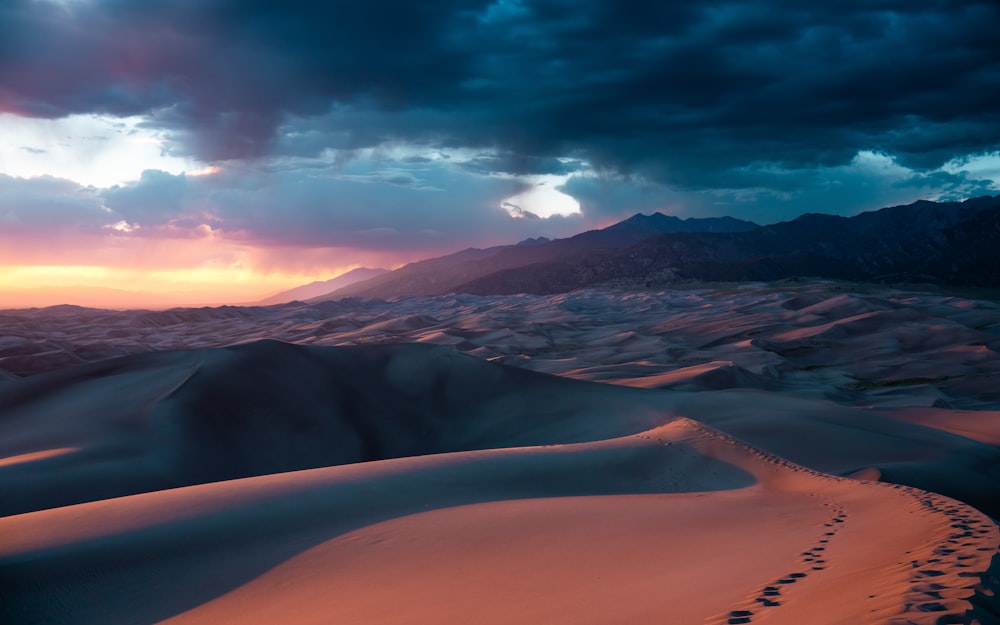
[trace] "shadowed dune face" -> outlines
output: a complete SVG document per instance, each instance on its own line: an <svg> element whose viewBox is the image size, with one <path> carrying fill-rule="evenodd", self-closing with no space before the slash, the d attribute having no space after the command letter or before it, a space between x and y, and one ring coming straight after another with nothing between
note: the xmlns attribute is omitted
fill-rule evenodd
<svg viewBox="0 0 1000 625"><path fill-rule="evenodd" d="M595 385L486 362L442 347L415 344L333 348L298 346L270 340L223 349L144 354L36 376L0 391L0 457L13 460L0 466L0 510L9 514L148 491L263 474L448 451L597 440L644 429L665 419L654 412L656 402L641 401L631 389ZM58 455L51 450L72 448Z"/></svg>
<svg viewBox="0 0 1000 625"><path fill-rule="evenodd" d="M611 410L617 398L631 395L623 390L608 394L604 388L482 361L445 348L420 344L330 348L299 346L268 341L201 353L201 363L190 379L156 407L150 418L169 425L178 441L198 441L199 448L189 449L190 459L178 459L176 465L205 470L205 458L221 453L214 468L222 478L449 451L600 439L649 426L653 416L634 410L617 420L594 418L597 413ZM291 457L297 466L287 466Z"/></svg>

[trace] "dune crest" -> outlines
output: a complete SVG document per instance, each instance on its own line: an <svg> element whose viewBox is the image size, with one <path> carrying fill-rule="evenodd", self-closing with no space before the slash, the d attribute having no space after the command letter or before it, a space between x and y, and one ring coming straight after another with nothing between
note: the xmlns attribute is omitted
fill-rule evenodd
<svg viewBox="0 0 1000 625"><path fill-rule="evenodd" d="M985 570L1000 535L986 517L957 502L902 487L832 477L788 463L692 421L679 419L642 434L589 443L477 451L391 460L242 479L45 510L0 519L0 567L17 574L0 607L5 622L89 623L150 622L186 623L292 623L355 622L462 623L475 613L477 622L605 623L610 621L696 623L752 622L759 616L775 623L883 623L897 617L924 624L966 611L975 581L960 572ZM116 601L93 602L94 593L117 595ZM43 600L56 590L60 602Z"/></svg>

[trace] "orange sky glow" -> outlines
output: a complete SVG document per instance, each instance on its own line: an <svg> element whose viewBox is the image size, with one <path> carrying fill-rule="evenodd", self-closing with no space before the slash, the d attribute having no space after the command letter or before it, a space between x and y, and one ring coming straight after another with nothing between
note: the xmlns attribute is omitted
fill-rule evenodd
<svg viewBox="0 0 1000 625"><path fill-rule="evenodd" d="M34 266L0 266L0 308L41 307L69 303L98 308L156 308L244 303L251 303L274 293L310 281L310 276L274 272L262 273L250 268L222 268L202 267L191 269L136 270L125 268L87 265L67 266L38 265ZM331 271L331 278L344 271Z"/></svg>
<svg viewBox="0 0 1000 625"><path fill-rule="evenodd" d="M317 280L329 279L363 265L394 267L401 263L393 254L379 255L351 250L258 248L224 241L151 239L118 241L119 245L90 249L63 249L58 252L39 250L19 256L9 245L0 254L0 309L40 307L67 304L101 308L161 308L231 304L250 304L281 291Z"/></svg>

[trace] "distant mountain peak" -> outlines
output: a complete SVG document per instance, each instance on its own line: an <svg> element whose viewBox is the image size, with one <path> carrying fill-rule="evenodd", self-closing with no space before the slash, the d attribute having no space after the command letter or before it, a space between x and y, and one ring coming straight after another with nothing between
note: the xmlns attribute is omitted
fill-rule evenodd
<svg viewBox="0 0 1000 625"><path fill-rule="evenodd" d="M630 217L612 226L628 223L644 223L670 221L681 221L681 219L675 216L667 215L661 212L657 211L650 214L636 213Z"/></svg>
<svg viewBox="0 0 1000 625"><path fill-rule="evenodd" d="M642 213L638 213L603 230L609 232L620 232L633 231L642 233L661 234L677 232L735 232L752 230L760 226L752 222L730 217L716 217L700 218L696 217L680 218L657 211L647 215Z"/></svg>
<svg viewBox="0 0 1000 625"><path fill-rule="evenodd" d="M283 291L258 302L256 304L262 306L281 304L297 300L303 301L325 295L341 288L388 273L388 269L360 267L347 272L330 280L318 281Z"/></svg>
<svg viewBox="0 0 1000 625"><path fill-rule="evenodd" d="M516 244L518 246L524 246L539 245L551 242L551 239L546 237L540 236L537 237L525 239L521 241Z"/></svg>

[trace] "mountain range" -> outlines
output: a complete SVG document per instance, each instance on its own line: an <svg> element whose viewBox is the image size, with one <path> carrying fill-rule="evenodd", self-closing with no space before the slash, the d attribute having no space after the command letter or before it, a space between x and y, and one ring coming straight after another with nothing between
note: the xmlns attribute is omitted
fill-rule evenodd
<svg viewBox="0 0 1000 625"><path fill-rule="evenodd" d="M381 268L372 268L360 267L347 272L329 280L314 282L277 293L256 303L262 306L280 304L298 300L302 301L317 297L323 296L339 289L389 272L389 270Z"/></svg>
<svg viewBox="0 0 1000 625"><path fill-rule="evenodd" d="M382 299L410 295L438 295L465 290L467 284L472 284L503 271L516 270L547 263L582 263L597 254L626 249L653 236L669 233L733 233L750 231L759 228L758 224L729 217L683 219L656 213L649 216L639 214L603 229L589 231L564 239L548 240L543 238L526 240L514 245L497 246L485 249L468 249L445 256L411 263L389 273L345 287L314 299L318 301L348 296L378 298Z"/></svg>
<svg viewBox="0 0 1000 625"><path fill-rule="evenodd" d="M558 240L532 239L518 244L482 249L468 249L446 256L420 261L317 297L313 301L351 297L388 298L413 295L431 296L455 292L488 295L521 293L548 294L601 285L661 286L684 281L717 281L770 280L809 277L888 283L932 283L945 285L1000 287L1000 197L985 196L960 202L921 201L845 217L823 214L805 214L792 221L763 226L730 217L686 220L660 214L634 216L606 228Z"/></svg>

